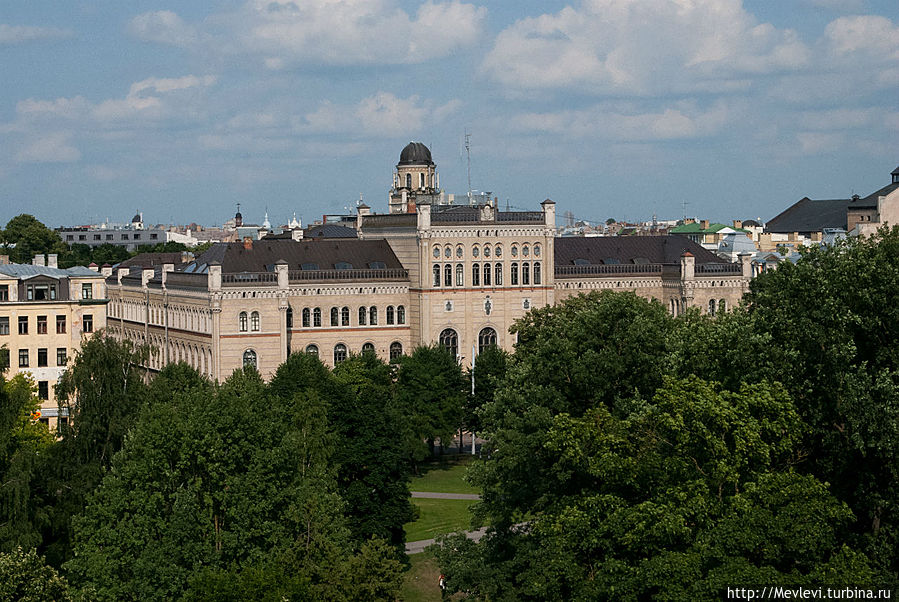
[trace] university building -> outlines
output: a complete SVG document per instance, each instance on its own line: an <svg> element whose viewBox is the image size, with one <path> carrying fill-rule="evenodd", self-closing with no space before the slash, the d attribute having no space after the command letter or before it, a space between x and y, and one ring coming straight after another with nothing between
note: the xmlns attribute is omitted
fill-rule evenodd
<svg viewBox="0 0 899 602"><path fill-rule="evenodd" d="M217 244L188 264L117 270L106 279L110 298L108 328L114 335L150 344L156 349L148 368L159 369L170 362L186 361L211 378L222 380L243 364L255 365L267 379L291 352L314 353L331 366L353 353L372 352L389 361L419 345L441 344L468 366L473 352L493 343L511 351L515 342L509 327L531 309L553 304L567 297L595 290L631 291L662 303L675 315L694 305L713 314L737 303L747 289L752 270L748 255L731 264L681 236L613 237L556 237L556 203L547 199L532 211L500 211L488 197L460 205L440 190L436 167L426 146L411 142L401 153L389 195L389 213L377 214L360 204L354 228L323 229L314 236L276 236Z"/></svg>
<svg viewBox="0 0 899 602"><path fill-rule="evenodd" d="M62 269L56 268L56 256L51 254L46 262L43 256L37 256L31 265L0 263L0 347L6 348L2 357L7 378L23 372L35 381L41 402L41 420L55 431L59 417L54 387L69 361L81 347L82 338L106 326L106 280L100 273L85 267Z"/></svg>

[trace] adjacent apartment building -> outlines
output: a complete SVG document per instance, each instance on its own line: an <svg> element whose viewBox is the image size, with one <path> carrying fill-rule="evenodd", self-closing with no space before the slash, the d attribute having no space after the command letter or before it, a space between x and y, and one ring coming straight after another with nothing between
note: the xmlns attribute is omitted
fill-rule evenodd
<svg viewBox="0 0 899 602"><path fill-rule="evenodd" d="M59 419L66 420L65 416L59 417L54 391L54 386L69 361L80 348L83 337L106 326L106 283L102 274L85 267L62 269L56 268L56 256L51 254L46 262L42 256L36 257L32 265L0 263L0 347L5 348L6 377L24 372L35 381L41 402L41 421L54 430Z"/></svg>
<svg viewBox="0 0 899 602"><path fill-rule="evenodd" d="M515 342L510 326L529 311L590 290L630 291L661 302L675 315L694 305L713 314L736 304L747 289L752 272L748 254L732 264L681 236L614 237L556 237L556 203L547 199L535 211L502 211L486 198L459 205L437 190L439 180L428 148L412 142L402 152L395 170L387 214L373 214L366 205L359 205L355 230L346 228L333 237L324 232L314 237L276 237L217 244L188 264L118 270L106 280L110 300L108 328L116 336L150 344L155 350L148 367L157 370L170 362L185 361L213 379L223 380L241 365L253 365L268 379L291 352L314 353L330 366L339 363L351 353L372 352L389 361L422 344L441 344L467 366L479 349L494 344L511 351Z"/></svg>

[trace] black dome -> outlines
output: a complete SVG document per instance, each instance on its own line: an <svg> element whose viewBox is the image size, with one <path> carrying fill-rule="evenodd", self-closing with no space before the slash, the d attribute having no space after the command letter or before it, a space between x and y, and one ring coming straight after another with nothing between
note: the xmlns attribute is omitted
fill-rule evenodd
<svg viewBox="0 0 899 602"><path fill-rule="evenodd" d="M136 223L141 222L141 217L139 213L137 213L132 219L132 223Z"/></svg>
<svg viewBox="0 0 899 602"><path fill-rule="evenodd" d="M432 159L430 150L423 143L417 142L411 142L401 151L399 165L434 165Z"/></svg>

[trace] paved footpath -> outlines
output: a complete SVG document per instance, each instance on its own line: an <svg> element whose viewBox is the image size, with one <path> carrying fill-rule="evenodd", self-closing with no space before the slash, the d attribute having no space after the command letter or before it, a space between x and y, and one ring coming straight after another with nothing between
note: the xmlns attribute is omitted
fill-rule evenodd
<svg viewBox="0 0 899 602"><path fill-rule="evenodd" d="M411 498L445 499L452 500L468 500L477 501L481 497L477 494L446 493L424 492L411 491Z"/></svg>
<svg viewBox="0 0 899 602"><path fill-rule="evenodd" d="M405 550L408 555L424 552L425 548L435 543L435 539L429 539L412 542L407 542L405 546ZM486 532L487 526L474 531L465 532L466 537L476 542L480 540Z"/></svg>

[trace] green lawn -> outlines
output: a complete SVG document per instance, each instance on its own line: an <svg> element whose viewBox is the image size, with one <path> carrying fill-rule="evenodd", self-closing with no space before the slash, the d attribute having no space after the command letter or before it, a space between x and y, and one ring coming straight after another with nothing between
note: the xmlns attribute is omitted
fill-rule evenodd
<svg viewBox="0 0 899 602"><path fill-rule="evenodd" d="M418 520L405 525L406 542L410 542L434 538L439 535L453 532L470 530L470 524L471 518L469 508L474 502L466 500L451 500L416 498L411 501L419 510L420 514Z"/></svg>
<svg viewBox="0 0 899 602"><path fill-rule="evenodd" d="M435 559L431 553L427 552L410 556L411 566L405 574L403 586L400 593L400 598L405 602L428 602L441 600L441 593L437 584L440 572Z"/></svg>
<svg viewBox="0 0 899 602"><path fill-rule="evenodd" d="M426 464L421 467L422 476L414 476L411 481L410 486L411 491L450 493L467 493L476 494L481 492L462 480L470 460L462 458L453 462Z"/></svg>

